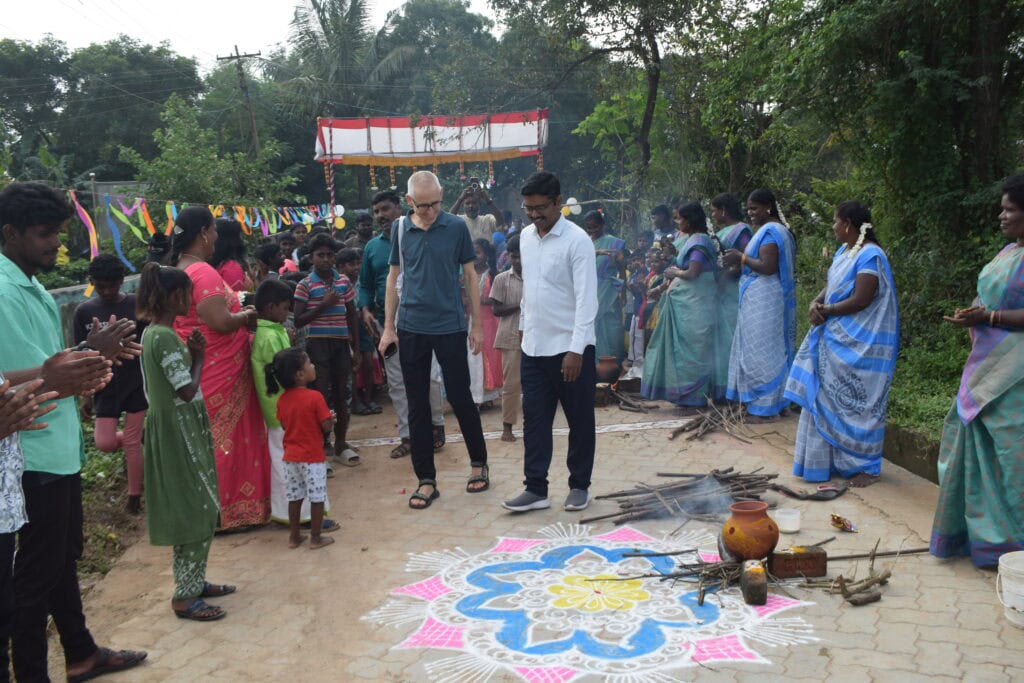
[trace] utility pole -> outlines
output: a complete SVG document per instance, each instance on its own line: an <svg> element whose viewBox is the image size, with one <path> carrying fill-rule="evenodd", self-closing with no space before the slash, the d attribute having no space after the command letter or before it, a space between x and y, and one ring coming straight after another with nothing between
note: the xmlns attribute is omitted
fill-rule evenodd
<svg viewBox="0 0 1024 683"><path fill-rule="evenodd" d="M239 77L239 84L248 113L250 123L253 148L256 157L260 156L260 147L255 116L253 107L249 92L246 76L241 60L247 58L257 57L261 56L261 52L254 53L240 54L237 44L235 47L235 54L224 57L217 56L217 61L234 61Z"/></svg>

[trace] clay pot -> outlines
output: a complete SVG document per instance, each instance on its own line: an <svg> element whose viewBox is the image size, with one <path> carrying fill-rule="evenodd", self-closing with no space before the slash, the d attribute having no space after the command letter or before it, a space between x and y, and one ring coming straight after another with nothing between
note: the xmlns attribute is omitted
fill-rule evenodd
<svg viewBox="0 0 1024 683"><path fill-rule="evenodd" d="M721 539L726 548L740 560L754 560L766 558L775 547L779 538L779 530L773 519L767 514L768 504L761 501L742 501L730 505L731 516L723 526Z"/></svg>
<svg viewBox="0 0 1024 683"><path fill-rule="evenodd" d="M596 371L598 381L613 383L617 380L620 372L616 358L613 356L601 356L598 360Z"/></svg>

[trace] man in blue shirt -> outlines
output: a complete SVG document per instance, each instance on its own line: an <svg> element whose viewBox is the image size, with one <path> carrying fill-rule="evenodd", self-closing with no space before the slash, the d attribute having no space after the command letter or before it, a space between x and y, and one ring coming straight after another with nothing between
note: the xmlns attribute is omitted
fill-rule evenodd
<svg viewBox="0 0 1024 683"><path fill-rule="evenodd" d="M471 394L467 350L467 322L459 283L464 287L470 303L469 346L475 355L482 349L479 282L475 268L468 267L475 259L475 252L466 222L441 210L442 189L437 177L426 170L410 175L406 202L415 209L411 216L399 221L393 239L386 293L384 329L379 347L383 354L392 343L397 343L408 400L412 461L420 485L408 502L412 509L426 509L438 496L432 442L429 382L432 354L436 356L442 370L448 399L459 423L470 457L472 472L465 490L472 494L489 489L487 452L478 411ZM401 274L401 294L399 298L399 278Z"/></svg>
<svg viewBox="0 0 1024 683"><path fill-rule="evenodd" d="M64 649L69 681L84 680L137 665L146 657L146 652L116 651L96 645L85 623L77 574L77 562L84 547L80 468L84 454L82 434L74 398L58 400L56 409L47 417L48 429L23 433L20 441L25 463L22 479L28 522L18 532L18 549L13 573L15 610L12 644L14 675L18 681L47 681L47 618L52 615ZM73 211L62 194L40 183L13 183L0 192L0 315L8 324L0 338L0 369L13 384L25 381L25 375L44 377L44 389L54 388L64 396L72 395L47 379L60 355L63 339L56 303L33 276L55 267L61 233ZM86 342L111 360L118 357L135 325L111 320L103 331L97 323Z"/></svg>

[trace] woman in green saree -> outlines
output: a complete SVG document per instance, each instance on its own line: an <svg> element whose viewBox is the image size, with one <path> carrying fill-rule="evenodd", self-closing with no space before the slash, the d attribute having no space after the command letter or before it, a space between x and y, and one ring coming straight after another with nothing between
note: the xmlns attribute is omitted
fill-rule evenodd
<svg viewBox="0 0 1024 683"><path fill-rule="evenodd" d="M625 355L625 331L623 319L623 286L625 278L625 241L605 233L605 217L600 211L589 211L584 218L584 226L593 241L596 253L598 284L598 312L595 322L596 341L595 348L595 356L598 360L603 356L612 356L620 363Z"/></svg>
<svg viewBox="0 0 1024 683"><path fill-rule="evenodd" d="M999 217L1002 233L1010 241L979 274L977 296L971 308L957 310L945 320L969 329L973 346L963 371L959 392L945 422L939 458L940 490L931 539L931 553L938 557L969 555L976 566L995 566L1002 554L1024 549L1024 367L1024 174L1010 177L1004 185Z"/></svg>
<svg viewBox="0 0 1024 683"><path fill-rule="evenodd" d="M649 399L663 399L673 402L686 413L695 413L697 408L707 405L713 389L718 264L716 246L706 231L706 215L699 204L691 203L675 207L674 218L683 236L676 265L665 270L665 278L673 280L661 300L657 325L646 353L640 394Z"/></svg>

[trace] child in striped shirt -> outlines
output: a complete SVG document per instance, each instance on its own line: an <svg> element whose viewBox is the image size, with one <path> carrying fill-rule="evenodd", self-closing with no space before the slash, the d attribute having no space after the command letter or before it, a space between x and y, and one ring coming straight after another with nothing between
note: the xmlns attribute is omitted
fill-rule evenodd
<svg viewBox="0 0 1024 683"><path fill-rule="evenodd" d="M359 328L355 305L355 288L350 280L335 269L337 243L327 234L317 234L308 244L313 271L297 285L294 297L294 313L296 327L308 329L306 351L316 370L315 386L336 414L334 454L346 466L355 466L360 463L359 454L346 442L349 419L348 388L353 369L359 366Z"/></svg>

